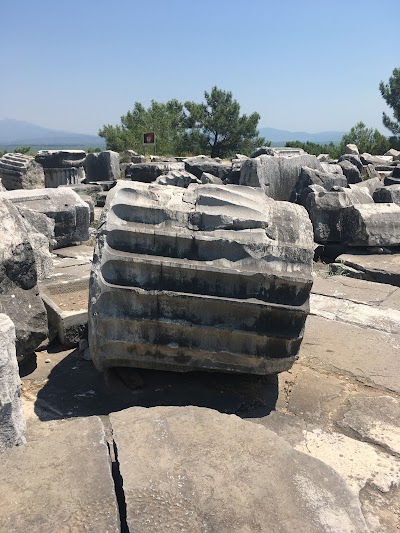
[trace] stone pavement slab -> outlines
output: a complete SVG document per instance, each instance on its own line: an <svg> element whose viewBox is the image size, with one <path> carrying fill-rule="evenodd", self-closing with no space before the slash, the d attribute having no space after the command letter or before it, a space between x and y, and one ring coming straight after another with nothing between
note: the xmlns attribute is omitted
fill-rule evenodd
<svg viewBox="0 0 400 533"><path fill-rule="evenodd" d="M117 450L127 509L127 521L130 531L143 532L177 531L260 532L288 533L355 532L368 532L357 496L334 470L304 453L296 451L285 441L260 425L244 421L233 415L224 415L212 410L193 407L158 407L153 409L133 408L110 415Z"/></svg>
<svg viewBox="0 0 400 533"><path fill-rule="evenodd" d="M98 416L68 420L52 421L31 425L27 444L2 453L0 464L0 530L9 533L79 532L84 531L96 533L120 532L120 521L111 472L111 466L103 426Z"/></svg>
<svg viewBox="0 0 400 533"><path fill-rule="evenodd" d="M358 254L349 254L347 253L339 255L336 259L336 263L344 263L344 264L366 273L374 280L379 283L385 283L400 287L400 253L388 254L362 254L361 252Z"/></svg>

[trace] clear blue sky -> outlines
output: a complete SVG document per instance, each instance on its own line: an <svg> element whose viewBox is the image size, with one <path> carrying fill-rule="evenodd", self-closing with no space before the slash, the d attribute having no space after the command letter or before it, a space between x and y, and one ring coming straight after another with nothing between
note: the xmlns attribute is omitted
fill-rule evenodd
<svg viewBox="0 0 400 533"><path fill-rule="evenodd" d="M389 133L381 124L382 111L387 109L377 87L381 80L387 82L394 68L400 67L399 0L290 0L278 2L263 0L142 0L67 0L12 0L2 2L0 40L1 61L0 78L0 118L16 118L52 128L85 133L96 133L104 123L116 124L137 100L147 106L151 100L164 101L170 99L202 101L204 91L214 86L231 91L245 113L256 111L261 115L259 126L299 131L347 130L360 120L384 133Z"/></svg>

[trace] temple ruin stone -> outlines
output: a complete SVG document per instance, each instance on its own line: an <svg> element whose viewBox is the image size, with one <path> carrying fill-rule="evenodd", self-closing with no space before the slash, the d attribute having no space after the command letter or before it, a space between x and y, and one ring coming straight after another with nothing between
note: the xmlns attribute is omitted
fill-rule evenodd
<svg viewBox="0 0 400 533"><path fill-rule="evenodd" d="M0 181L6 190L25 189L31 189L44 187L45 179L43 169L35 160L32 156L30 156L18 153L6 153L0 160Z"/></svg>
<svg viewBox="0 0 400 533"><path fill-rule="evenodd" d="M383 187L381 187L375 190L373 194L373 198L376 203L394 203L400 205L400 184L396 185L392 185Z"/></svg>
<svg viewBox="0 0 400 533"><path fill-rule="evenodd" d="M89 230L90 210L88 204L83 201L73 190L66 187L18 191L9 191L4 193L0 193L0 197L8 200L20 208L28 209L34 212L41 213L54 220L55 225L54 230L55 248L67 246L77 242L85 241L89 239Z"/></svg>
<svg viewBox="0 0 400 533"><path fill-rule="evenodd" d="M290 368L297 357L309 308L309 295L312 283L311 267L313 252L312 226L303 206L275 201L265 196L261 189L241 186L191 185L186 189L176 187L123 181L110 191L100 222L92 268L89 299L89 333L90 349L94 363L100 371L113 366L128 366L183 371L200 369L261 374L276 373Z"/></svg>
<svg viewBox="0 0 400 533"><path fill-rule="evenodd" d="M45 184L46 188L56 188L61 185L72 185L80 183L85 177L85 172L83 167L86 157L86 153L81 150L40 150L34 158L44 169L45 179Z"/></svg>
<svg viewBox="0 0 400 533"><path fill-rule="evenodd" d="M15 342L15 326L9 317L4 314L0 314L0 453L8 449L25 442L25 422L21 399L21 386L16 355Z"/></svg>
<svg viewBox="0 0 400 533"><path fill-rule="evenodd" d="M164 175L172 171L181 171L185 170L185 166L183 162L154 162L152 163L141 163L135 164L133 163L126 166L125 174L126 179L139 182L150 183L156 180L158 176Z"/></svg>
<svg viewBox="0 0 400 533"><path fill-rule="evenodd" d="M48 331L46 310L40 297L37 285L37 268L32 244L22 218L16 207L9 201L4 199L2 195L13 194L9 192L0 195L0 262L0 312L9 316L15 325L16 331L16 347L18 360L22 360L33 352L47 336ZM27 193L32 191L19 191Z"/></svg>
<svg viewBox="0 0 400 533"><path fill-rule="evenodd" d="M379 247L396 246L400 245L400 206L394 203L379 203L377 204L368 204L354 205L347 208L343 211L341 231L342 231L342 242L352 246L368 246Z"/></svg>
<svg viewBox="0 0 400 533"><path fill-rule="evenodd" d="M223 181L229 180L230 175L232 170L232 165L219 162L215 159L202 155L184 159L185 170L193 174L199 179L203 173L209 173L219 178Z"/></svg>
<svg viewBox="0 0 400 533"><path fill-rule="evenodd" d="M279 157L266 155L262 155L245 161L241 167L239 184L254 187L261 187L267 196L276 200L288 201L291 197L293 193L301 172L301 168L305 166L316 170L323 171L323 168L315 156L306 154L305 155L290 157Z"/></svg>
<svg viewBox="0 0 400 533"><path fill-rule="evenodd" d="M120 178L120 171L119 164L120 160L119 153L109 150L108 150L97 153L88 153L85 161L86 183L101 181L113 181Z"/></svg>

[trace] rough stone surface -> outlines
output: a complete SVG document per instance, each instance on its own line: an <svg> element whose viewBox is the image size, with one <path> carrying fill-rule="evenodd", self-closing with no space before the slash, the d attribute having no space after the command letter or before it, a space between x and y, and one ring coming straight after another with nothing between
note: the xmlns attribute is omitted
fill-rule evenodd
<svg viewBox="0 0 400 533"><path fill-rule="evenodd" d="M87 154L85 162L86 181L87 183L99 181L112 181L120 178L119 160L120 161L119 153L107 150L97 153L91 153Z"/></svg>
<svg viewBox="0 0 400 533"><path fill-rule="evenodd" d="M209 173L219 178L223 181L228 180L232 169L232 165L222 164L213 159L205 156L200 155L195 157L184 159L185 169L189 172L193 174L200 179L203 173Z"/></svg>
<svg viewBox="0 0 400 533"><path fill-rule="evenodd" d="M200 179L201 183L206 184L213 184L222 185L223 183L223 181L218 177L206 172L203 172Z"/></svg>
<svg viewBox="0 0 400 533"><path fill-rule="evenodd" d="M273 199L287 201L291 198L300 175L302 167L306 166L323 172L323 168L315 156L306 154L306 155L290 157L279 157L264 155L245 161L241 168L239 184L255 187L261 187L265 194Z"/></svg>
<svg viewBox="0 0 400 533"><path fill-rule="evenodd" d="M400 287L400 253L390 254L372 254L361 250L357 253L354 251L342 254L337 257L336 261L344 264L366 273L376 282L388 284Z"/></svg>
<svg viewBox="0 0 400 533"><path fill-rule="evenodd" d="M88 417L69 420L48 421L31 432L26 445L8 451L1 456L0 467L0 530L15 533L26 531L34 533L53 532L103 532L116 533L120 531L120 522L103 425L98 417Z"/></svg>
<svg viewBox="0 0 400 533"><path fill-rule="evenodd" d="M55 169L76 167L82 167L84 164L86 156L85 152L81 150L40 150L35 157L35 160L44 168L51 168Z"/></svg>
<svg viewBox="0 0 400 533"><path fill-rule="evenodd" d="M198 184L202 182L193 174L184 170L179 171L171 171L164 175L159 176L155 181L157 184L164 185L170 185L179 187L186 188L192 183L196 183Z"/></svg>
<svg viewBox="0 0 400 533"><path fill-rule="evenodd" d="M15 341L15 328L13 323L9 317L0 313L0 452L25 442L25 422L21 400L21 387L16 356Z"/></svg>
<svg viewBox="0 0 400 533"><path fill-rule="evenodd" d="M338 164L337 163L321 161L321 165L323 169L323 171L329 173L334 174L343 175L343 171L342 167ZM318 161L320 161L320 158L319 160L317 156Z"/></svg>
<svg viewBox="0 0 400 533"><path fill-rule="evenodd" d="M69 185L77 185L81 183L85 178L85 172L83 167L65 167L61 168L44 168L45 180L45 188L56 188L60 186Z"/></svg>
<svg viewBox="0 0 400 533"><path fill-rule="evenodd" d="M250 157L253 158L257 157L261 155L266 155L282 157L290 157L304 155L307 153L303 149L299 148L289 147L273 147L263 146L265 147L260 147L253 151Z"/></svg>
<svg viewBox="0 0 400 533"><path fill-rule="evenodd" d="M185 170L185 164L182 162L156 162L152 163L145 163L131 164L126 167L125 174L126 179L139 182L150 183L156 180L157 177L164 175L172 171L181 171Z"/></svg>
<svg viewBox="0 0 400 533"><path fill-rule="evenodd" d="M4 193L0 193L0 197L9 200L18 207L41 213L54 220L55 224L54 230L56 243L55 247L60 247L67 246L75 242L84 241L89 240L89 230L90 210L88 205L71 189L62 186L62 188L54 189L22 191L11 191Z"/></svg>
<svg viewBox="0 0 400 533"><path fill-rule="evenodd" d="M368 191L370 195L374 194L375 190L383 186L383 182L381 178L379 177L374 177L362 181L351 186L354 187L360 187L367 188Z"/></svg>
<svg viewBox="0 0 400 533"><path fill-rule="evenodd" d="M393 160L394 159L390 156L386 156L372 155L368 153L364 153L360 155L360 159L363 165L366 165L371 164L375 166L384 165L390 164Z"/></svg>
<svg viewBox="0 0 400 533"><path fill-rule="evenodd" d="M376 203L394 203L400 205L400 184L398 185L393 185L377 188L373 194L373 198Z"/></svg>
<svg viewBox="0 0 400 533"><path fill-rule="evenodd" d="M361 440L375 444L400 457L400 404L397 399L387 396L378 396L374 397L362 396L358 396L349 399L349 407L339 424L343 428L348 429L356 433Z"/></svg>
<svg viewBox="0 0 400 533"><path fill-rule="evenodd" d="M388 151L383 155L388 156L393 158L393 161L400 161L400 151L396 150L392 148Z"/></svg>
<svg viewBox="0 0 400 533"><path fill-rule="evenodd" d="M332 187L336 186L343 187L347 187L347 179L342 173L342 175L318 171L307 167L302 167L301 170L300 176L296 184L291 200L302 205L305 205L307 193L309 193L311 189L307 189L312 185L319 185L327 191L330 191Z"/></svg>
<svg viewBox="0 0 400 533"><path fill-rule="evenodd" d="M346 154L350 154L359 155L359 151L357 145L355 144L347 144L345 148L345 152Z"/></svg>
<svg viewBox="0 0 400 533"><path fill-rule="evenodd" d="M32 189L44 187L44 181L45 181L43 169L41 166L36 163L33 157L17 153L6 153L0 160L0 179L2 184L6 190L25 189Z"/></svg>
<svg viewBox="0 0 400 533"><path fill-rule="evenodd" d="M319 461L295 450L273 432L259 425L244 421L233 415L225 415L208 409L194 408L159 407L151 409L134 408L110 415L116 443L127 508L127 522L131 531L139 532L160 531L213 531L224 532L241 531L308 532L367 532L359 501L340 476Z"/></svg>
<svg viewBox="0 0 400 533"><path fill-rule="evenodd" d="M90 285L89 330L90 347L94 363L100 370L112 366L130 366L177 370L207 369L264 374L278 372L292 365L299 348L308 311L313 245L311 225L304 208L293 204L276 202L265 196L260 189L240 186L190 185L188 189L174 187L121 182L109 194L98 233Z"/></svg>
<svg viewBox="0 0 400 533"><path fill-rule="evenodd" d="M37 271L34 252L22 218L16 208L8 201L0 198L0 264L0 312L8 315L12 320L16 329L16 338L17 358L22 359L33 352L47 336L47 318L45 309L38 292L37 281Z"/></svg>
<svg viewBox="0 0 400 533"><path fill-rule="evenodd" d="M305 206L309 214L314 230L314 238L317 243L336 242L340 242L343 237L343 225L342 218L346 208L354 204L374 204L373 200L366 188L340 188L327 192L320 186L313 185L303 191L303 195L306 199ZM346 231L353 231L350 227Z"/></svg>
<svg viewBox="0 0 400 533"><path fill-rule="evenodd" d="M362 181L360 170L351 162L347 160L343 160L338 163L342 170L349 184L353 184L358 183Z"/></svg>
<svg viewBox="0 0 400 533"><path fill-rule="evenodd" d="M393 246L400 245L400 206L392 203L370 205L366 204L349 206L343 211L342 220L342 241L351 246Z"/></svg>
<svg viewBox="0 0 400 533"><path fill-rule="evenodd" d="M363 164L359 156L355 154L345 154L341 156L340 157L338 162L339 164L344 161L348 161L355 166L356 166L360 173L363 171ZM369 163L364 163L367 164Z"/></svg>

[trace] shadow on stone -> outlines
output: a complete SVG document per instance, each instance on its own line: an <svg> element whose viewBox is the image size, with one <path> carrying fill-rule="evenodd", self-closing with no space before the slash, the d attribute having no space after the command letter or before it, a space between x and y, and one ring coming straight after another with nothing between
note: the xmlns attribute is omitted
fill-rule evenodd
<svg viewBox="0 0 400 533"><path fill-rule="evenodd" d="M44 385L38 393L34 411L40 419L78 417L94 415L104 415L133 406L149 407L160 406L180 406L191 405L211 408L224 413L235 414L244 418L262 417L274 410L278 395L278 379L277 375L263 376L201 372L190 372L184 373L125 368L117 368L110 370L103 375L96 370L92 362L83 360L82 355L78 350L74 350L56 364L52 369ZM55 347L47 352L56 356Z"/></svg>

